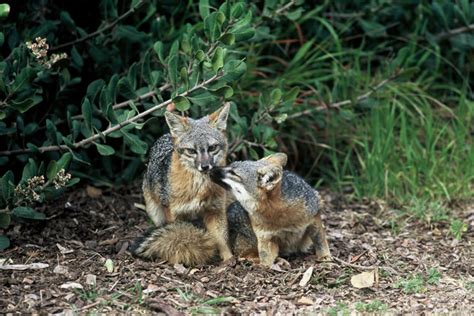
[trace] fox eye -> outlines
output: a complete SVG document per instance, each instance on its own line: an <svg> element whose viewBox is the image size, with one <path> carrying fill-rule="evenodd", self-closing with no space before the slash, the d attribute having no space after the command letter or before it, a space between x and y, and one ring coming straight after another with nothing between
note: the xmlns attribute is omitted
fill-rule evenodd
<svg viewBox="0 0 474 316"><path fill-rule="evenodd" d="M231 170L228 171L229 174L233 176L237 176L236 172L231 169Z"/></svg>
<svg viewBox="0 0 474 316"><path fill-rule="evenodd" d="M185 151L188 155L196 155L196 153L197 153L195 149L190 148L186 148Z"/></svg>
<svg viewBox="0 0 474 316"><path fill-rule="evenodd" d="M211 145L208 147L208 151L211 152L215 152L218 148L218 146L216 145Z"/></svg>

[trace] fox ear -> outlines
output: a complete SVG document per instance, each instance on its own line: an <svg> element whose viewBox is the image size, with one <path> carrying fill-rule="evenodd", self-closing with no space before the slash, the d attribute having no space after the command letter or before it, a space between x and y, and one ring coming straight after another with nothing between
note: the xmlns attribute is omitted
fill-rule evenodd
<svg viewBox="0 0 474 316"><path fill-rule="evenodd" d="M286 165L287 161L287 155L284 153L276 153L269 156L265 157L259 160L262 161L267 162L273 165L282 167L282 168Z"/></svg>
<svg viewBox="0 0 474 316"><path fill-rule="evenodd" d="M168 127L169 125L171 135L174 137L178 137L184 133L188 128L188 119L185 117L180 116L167 111L166 113L165 111L165 117Z"/></svg>
<svg viewBox="0 0 474 316"><path fill-rule="evenodd" d="M230 107L230 103L226 103L223 107L219 108L219 109L208 116L209 117L209 121L212 126L222 131L225 131L227 125L227 121L229 113Z"/></svg>
<svg viewBox="0 0 474 316"><path fill-rule="evenodd" d="M266 166L261 168L257 170L258 176L258 186L266 190L266 191L270 191L272 190L281 182L283 170L281 166Z"/></svg>

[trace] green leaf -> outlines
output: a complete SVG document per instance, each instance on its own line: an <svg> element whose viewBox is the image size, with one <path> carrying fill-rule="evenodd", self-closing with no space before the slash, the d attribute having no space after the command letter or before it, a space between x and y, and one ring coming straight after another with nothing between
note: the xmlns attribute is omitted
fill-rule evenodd
<svg viewBox="0 0 474 316"><path fill-rule="evenodd" d="M144 42L148 39L148 34L138 31L135 26L129 25L118 25L115 29L115 33L118 39L123 39L127 41L127 42L136 43Z"/></svg>
<svg viewBox="0 0 474 316"><path fill-rule="evenodd" d="M134 99L137 97L136 93L127 77L123 77L118 81L118 85L117 86L119 94L123 96L124 98L129 99Z"/></svg>
<svg viewBox="0 0 474 316"><path fill-rule="evenodd" d="M209 0L200 0L199 3L199 11L200 15L203 20L210 14L210 9Z"/></svg>
<svg viewBox="0 0 474 316"><path fill-rule="evenodd" d="M161 63L165 63L164 53L164 49L163 44L161 41L157 41L153 46L154 50L158 57Z"/></svg>
<svg viewBox="0 0 474 316"><path fill-rule="evenodd" d="M231 60L225 64L223 69L224 73L224 75L221 79L225 82L232 82L240 78L246 71L246 63L240 60Z"/></svg>
<svg viewBox="0 0 474 316"><path fill-rule="evenodd" d="M244 4L241 2L237 2L239 3L235 3L232 7L231 12L232 17L238 19L244 12Z"/></svg>
<svg viewBox="0 0 474 316"><path fill-rule="evenodd" d="M228 33L220 37L222 38L218 39L223 43L227 45L232 45L234 44L236 40L236 36L234 34Z"/></svg>
<svg viewBox="0 0 474 316"><path fill-rule="evenodd" d="M168 70L171 83L175 89L176 89L178 81L178 56L176 55L172 55L174 56L171 56L168 62Z"/></svg>
<svg viewBox="0 0 474 316"><path fill-rule="evenodd" d="M98 151L102 156L107 156L112 155L116 152L115 151L113 148L113 147L103 144L96 143L94 142Z"/></svg>
<svg viewBox="0 0 474 316"><path fill-rule="evenodd" d="M17 217L31 219L38 220L42 220L46 219L46 217L44 213L40 213L29 207L17 207L13 209L13 214Z"/></svg>
<svg viewBox="0 0 474 316"><path fill-rule="evenodd" d="M202 50L198 50L195 55L195 58L200 62L201 62L205 59L206 55L205 54Z"/></svg>
<svg viewBox="0 0 474 316"><path fill-rule="evenodd" d="M372 37L380 37L386 35L386 27L381 24L373 21L363 20L359 20L359 23L366 34L367 36Z"/></svg>
<svg viewBox="0 0 474 316"><path fill-rule="evenodd" d="M60 18L61 22L69 28L69 29L74 30L76 26L75 27L75 23L68 12L66 11L61 11L60 14Z"/></svg>
<svg viewBox="0 0 474 316"><path fill-rule="evenodd" d="M10 12L10 6L11 5L3 3L5 4L0 4L0 18L4 18L8 16Z"/></svg>
<svg viewBox="0 0 474 316"><path fill-rule="evenodd" d="M9 169L3 176L0 180L0 187L1 191L0 192L5 204L8 204L8 202L13 195L15 187L13 183L14 177L13 172Z"/></svg>
<svg viewBox="0 0 474 316"><path fill-rule="evenodd" d="M178 97L173 98L173 102L175 105L177 110L182 111L180 112L186 111L190 108L190 104L189 100L185 97L181 96L176 96Z"/></svg>
<svg viewBox="0 0 474 316"><path fill-rule="evenodd" d="M0 213L0 228L5 229L9 226L11 221L11 217L10 214L6 213Z"/></svg>
<svg viewBox="0 0 474 316"><path fill-rule="evenodd" d="M217 47L217 48L215 51L212 61L212 67L215 72L216 72L223 67L224 63L224 52L222 48L221 47Z"/></svg>
<svg viewBox="0 0 474 316"><path fill-rule="evenodd" d="M122 130L120 130L122 134L124 137L125 142L130 146L131 151L137 154L141 154L142 155L146 153L147 151L148 146L146 142L142 141L138 136L134 134L128 133Z"/></svg>
<svg viewBox="0 0 474 316"><path fill-rule="evenodd" d="M34 160L31 158L29 158L28 161L27 165L26 163L23 169L21 181L25 181L37 175L37 166L35 160Z"/></svg>
<svg viewBox="0 0 474 316"><path fill-rule="evenodd" d="M3 32L0 32L0 47L3 46L4 40L5 40L5 36L4 36Z"/></svg>
<svg viewBox="0 0 474 316"><path fill-rule="evenodd" d="M6 113L4 111L0 111L0 120L2 120L6 117Z"/></svg>
<svg viewBox="0 0 474 316"><path fill-rule="evenodd" d="M252 39L255 35L255 31L253 28L247 27L249 28L245 28L234 31L231 33L235 36L235 40L238 41L244 41Z"/></svg>
<svg viewBox="0 0 474 316"><path fill-rule="evenodd" d="M291 12L286 13L286 16L289 20L294 21L301 17L303 9L301 8L297 8L297 9Z"/></svg>
<svg viewBox="0 0 474 316"><path fill-rule="evenodd" d="M33 96L33 97L25 99L21 101L13 100L11 100L10 105L13 108L17 110L22 113L23 113L27 111L32 107L42 101L42 97L40 96Z"/></svg>
<svg viewBox="0 0 474 316"><path fill-rule="evenodd" d="M281 99L282 95L282 93L280 89L278 87L271 92L272 105L273 103L274 105L279 103Z"/></svg>
<svg viewBox="0 0 474 316"><path fill-rule="evenodd" d="M48 165L46 175L47 175L47 179L51 181L54 179L59 171L58 165L56 161L52 160L51 160Z"/></svg>
<svg viewBox="0 0 474 316"><path fill-rule="evenodd" d="M58 171L62 169L67 169L70 162L72 158L72 154L68 152L66 153L64 153L60 159L57 162Z"/></svg>
<svg viewBox="0 0 474 316"><path fill-rule="evenodd" d="M221 12L214 12L209 15L209 17L208 15L204 21L204 30L207 37L213 42L220 36L222 23L223 23L225 19L225 15Z"/></svg>
<svg viewBox="0 0 474 316"><path fill-rule="evenodd" d="M284 96L283 101L286 102L293 102L297 97L299 93L299 89L298 87L294 87Z"/></svg>
<svg viewBox="0 0 474 316"><path fill-rule="evenodd" d="M225 97L223 98L227 99L233 96L233 91L232 87L226 85L224 86L219 88L215 90L208 89L215 95Z"/></svg>
<svg viewBox="0 0 474 316"><path fill-rule="evenodd" d="M86 97L83 102L81 107L82 111L82 114L84 118L84 122L88 131L92 132L92 107L88 98Z"/></svg>
<svg viewBox="0 0 474 316"><path fill-rule="evenodd" d="M10 246L10 241L8 237L4 235L0 235L0 251L2 251L6 249Z"/></svg>
<svg viewBox="0 0 474 316"><path fill-rule="evenodd" d="M188 72L186 68L187 67L182 67L180 71L180 75L181 79L184 84L186 91L189 87L189 83Z"/></svg>

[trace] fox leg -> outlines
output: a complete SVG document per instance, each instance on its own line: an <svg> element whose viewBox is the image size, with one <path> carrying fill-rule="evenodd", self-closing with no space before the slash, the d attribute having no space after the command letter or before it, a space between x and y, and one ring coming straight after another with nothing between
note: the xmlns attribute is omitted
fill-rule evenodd
<svg viewBox="0 0 474 316"><path fill-rule="evenodd" d="M228 244L228 228L227 219L225 213L222 214L218 212L205 212L208 213L204 215L204 224L207 230L214 238L217 244L220 256L223 261L227 261L233 257L232 253Z"/></svg>
<svg viewBox="0 0 474 316"><path fill-rule="evenodd" d="M166 222L165 210L164 209L160 203L154 198L154 194L152 193L147 185L143 185L143 193L145 201L146 209L146 211L148 215L153 222L157 227L163 226Z"/></svg>
<svg viewBox="0 0 474 316"><path fill-rule="evenodd" d="M273 264L275 260L278 256L279 251L279 247L278 244L270 239L266 238L258 238L258 250L260 262L262 264L269 267Z"/></svg>
<svg viewBox="0 0 474 316"><path fill-rule="evenodd" d="M321 216L319 212L314 218L313 225L309 228L313 230L312 231L311 238L312 238L316 256L318 260L326 258L330 258L330 251L328 245L324 228L321 220Z"/></svg>

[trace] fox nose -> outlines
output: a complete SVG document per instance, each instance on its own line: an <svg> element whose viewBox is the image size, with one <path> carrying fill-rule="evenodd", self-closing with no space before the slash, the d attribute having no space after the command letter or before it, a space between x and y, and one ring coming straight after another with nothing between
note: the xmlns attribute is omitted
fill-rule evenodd
<svg viewBox="0 0 474 316"><path fill-rule="evenodd" d="M202 170L203 171L207 171L211 169L211 166L209 165L202 165L200 166Z"/></svg>

